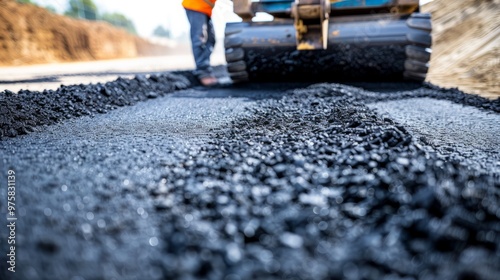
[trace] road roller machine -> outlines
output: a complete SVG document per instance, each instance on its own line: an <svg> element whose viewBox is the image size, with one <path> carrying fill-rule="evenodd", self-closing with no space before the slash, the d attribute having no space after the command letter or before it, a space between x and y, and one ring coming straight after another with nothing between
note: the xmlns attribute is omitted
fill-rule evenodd
<svg viewBox="0 0 500 280"><path fill-rule="evenodd" d="M225 34L225 53L228 71L233 82L262 81L411 81L421 82L425 80L430 61L432 40L431 33L432 27L430 14L421 13L419 0L233 0L233 10L243 21L226 24ZM273 17L271 21L258 21L255 17L258 13L267 13Z"/></svg>

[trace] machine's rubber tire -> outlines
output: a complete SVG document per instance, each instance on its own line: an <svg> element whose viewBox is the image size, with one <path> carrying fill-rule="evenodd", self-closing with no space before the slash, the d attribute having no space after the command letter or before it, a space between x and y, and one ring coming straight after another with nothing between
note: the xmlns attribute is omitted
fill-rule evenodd
<svg viewBox="0 0 500 280"><path fill-rule="evenodd" d="M225 50L226 61L229 62L233 62L242 61L244 57L244 50L241 48L229 48Z"/></svg>
<svg viewBox="0 0 500 280"><path fill-rule="evenodd" d="M405 71L403 75L408 80L420 81L424 81L426 78L426 73L417 73Z"/></svg>
<svg viewBox="0 0 500 280"><path fill-rule="evenodd" d="M429 13L414 13L410 16L413 18L420 18L431 19L431 14Z"/></svg>
<svg viewBox="0 0 500 280"><path fill-rule="evenodd" d="M402 44L407 57L404 61L404 67L402 75L406 79L419 82L424 82L429 68L429 62L431 57L432 35L431 36L432 28L431 15L423 13L414 13L406 18L406 25L408 28L406 35L406 41ZM234 83L243 82L249 80L251 70L245 61L247 59L243 42L242 33L245 33L241 26L233 25L226 29L225 47L226 51L225 53L228 64L227 68L230 76Z"/></svg>
<svg viewBox="0 0 500 280"><path fill-rule="evenodd" d="M406 54L409 59L412 59L420 61L430 61L431 56L431 52L429 48L422 47L413 45L410 45L406 47Z"/></svg>
<svg viewBox="0 0 500 280"><path fill-rule="evenodd" d="M241 47L243 41L241 37L234 36L230 36L230 35L226 37L225 36L224 43L226 49L231 48Z"/></svg>
<svg viewBox="0 0 500 280"><path fill-rule="evenodd" d="M432 28L431 14L421 13L413 13L407 20L407 24L410 28L410 32L408 32L407 37L409 43L406 47L406 54L407 58L404 65L405 69L404 74L405 79L421 82L425 81L427 73L429 69L429 63L431 58L432 34L431 36Z"/></svg>
<svg viewBox="0 0 500 280"><path fill-rule="evenodd" d="M245 82L249 80L249 76L247 72L246 71L242 71L240 72L230 72L229 74L231 79L236 83L241 82Z"/></svg>
<svg viewBox="0 0 500 280"><path fill-rule="evenodd" d="M405 70L410 72L421 73L426 73L428 70L428 63L426 63L414 60L407 59L405 62Z"/></svg>
<svg viewBox="0 0 500 280"><path fill-rule="evenodd" d="M432 26L431 21L427 18L410 17L407 22L407 23L410 27L418 29L427 31L431 31L432 30Z"/></svg>
<svg viewBox="0 0 500 280"><path fill-rule="evenodd" d="M245 55L244 48L241 48L243 41L239 34L241 31L241 29L227 29L226 27L225 39L224 39L226 62L227 60L227 70L231 79L235 83L240 83L245 82L249 80L249 75L247 71L247 66L244 60Z"/></svg>
<svg viewBox="0 0 500 280"><path fill-rule="evenodd" d="M239 72L246 71L246 64L245 62L240 60L241 61L231 62L227 64L227 68L228 72L232 73L235 72Z"/></svg>
<svg viewBox="0 0 500 280"><path fill-rule="evenodd" d="M430 46L432 43L432 38L430 32L429 34L425 33L408 33L407 36L408 41L414 44L417 44L423 46Z"/></svg>

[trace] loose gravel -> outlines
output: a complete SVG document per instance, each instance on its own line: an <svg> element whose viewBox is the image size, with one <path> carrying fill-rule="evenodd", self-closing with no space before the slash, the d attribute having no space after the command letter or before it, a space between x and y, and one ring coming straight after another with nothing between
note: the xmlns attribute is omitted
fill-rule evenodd
<svg viewBox="0 0 500 280"><path fill-rule="evenodd" d="M329 46L329 50L317 50L310 52L297 51L295 45L286 50L282 47L272 47L251 49L247 47L245 61L250 78L254 81L307 81L358 81L362 76L364 80L377 81L403 81L404 64L406 57L404 46L359 46L346 44Z"/></svg>
<svg viewBox="0 0 500 280"><path fill-rule="evenodd" d="M0 93L0 139L6 137L13 137L26 134L36 130L40 126L51 125L69 119L82 116L93 116L100 113L105 113L123 106L133 105L140 101L156 98L180 89L185 89L191 86L189 79L184 76L167 73L166 74L138 75L133 79L126 79L120 78L115 81L103 84L62 86L56 90L45 90L41 92L33 92L26 90L22 90L17 93L7 90Z"/></svg>
<svg viewBox="0 0 500 280"><path fill-rule="evenodd" d="M487 173L500 173L500 119L500 115L495 113L487 112L472 107L460 105L447 101L428 98L414 98L369 104L369 108L374 108L381 114L387 114L387 117L403 125L422 146L429 152L437 152L441 158L460 162L477 170L483 170Z"/></svg>
<svg viewBox="0 0 500 280"><path fill-rule="evenodd" d="M354 91L350 94L354 100L365 103L370 103L382 101L397 100L413 98L424 98L426 97L441 100L447 100L461 105L465 105L482 109L483 110L500 113L500 98L492 100L476 95L465 93L455 88L448 89L439 87L430 83L426 83L421 86L417 84L407 83L354 83L353 86L363 88L366 90L352 89Z"/></svg>
<svg viewBox="0 0 500 280"><path fill-rule="evenodd" d="M192 187L175 189L167 197L171 204L160 208L168 213L178 205L187 207L178 218L174 214L162 228L164 236L178 235L178 239L164 238L165 248L173 257L162 262L163 271L168 278L184 277L192 273L178 268L178 254L185 254L192 262L188 271L194 267L200 277L221 278L220 270L245 279L280 278L313 279L341 278L394 279L456 279L472 277L494 279L499 271L498 246L500 209L498 205L500 183L498 174L483 174L469 169L456 162L446 162L428 154L417 145L405 128L379 116L362 104L353 101L349 96L352 90L339 85L319 85L296 91L294 95L280 100L266 101L254 108L252 118L238 121L227 132L217 134L219 139L207 148L208 158L204 155L190 159L187 170ZM170 184L186 179L172 172L167 177ZM197 257L199 252L211 252L206 260Z"/></svg>
<svg viewBox="0 0 500 280"><path fill-rule="evenodd" d="M429 87L403 92L379 93L339 84L319 84L284 92L262 88L260 93L271 93L272 99L250 100L255 88L234 98L226 98L207 92L187 91L122 108L107 114L71 120L29 135L0 141L0 149L9 153L2 163L3 167L19 170L20 200L24 212L19 241L20 279L138 279L362 279L495 279L500 272L500 174L491 169L479 170L453 157L444 159L428 151L400 121L379 114L365 104L376 102L433 95L459 103L479 107L497 117L498 102L468 97L463 99L441 89Z"/></svg>
<svg viewBox="0 0 500 280"><path fill-rule="evenodd" d="M99 114L94 117L87 116L46 127L43 132L34 132L29 135L0 141L2 156L0 163L0 181L6 182L6 173L10 168L16 172L17 236L17 273L11 276L4 268L0 272L0 279L162 279L162 274L156 263L164 257L161 238L162 213L156 210L154 198L156 193L166 194L171 187L166 182L166 168L200 153L212 134L211 130L226 126L237 116L246 115L244 108L251 106L253 102L239 98L199 98L204 93L197 91L185 90L164 98L145 101L133 106L122 107L107 114ZM5 210L6 192L1 192L0 209ZM6 252L7 245L4 241L0 246L1 252ZM2 239L6 237L7 232L3 228L0 232Z"/></svg>

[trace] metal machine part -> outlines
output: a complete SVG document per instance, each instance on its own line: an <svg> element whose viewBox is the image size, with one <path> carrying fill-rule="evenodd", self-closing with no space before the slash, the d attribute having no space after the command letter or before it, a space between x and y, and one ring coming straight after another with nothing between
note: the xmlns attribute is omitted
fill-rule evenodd
<svg viewBox="0 0 500 280"><path fill-rule="evenodd" d="M327 47L328 33L328 19L330 11L330 3L326 0L297 0L292 5L292 16L294 19L294 24L296 32L297 45L297 50L305 50L326 49Z"/></svg>
<svg viewBox="0 0 500 280"><path fill-rule="evenodd" d="M235 0L235 11L249 15L266 10L276 16L272 22L251 22L247 17L242 23L228 23L226 27L225 47L229 73L234 82L262 80L284 80L288 79L299 80L337 81L356 80L386 80L390 81L407 79L417 81L425 80L431 54L430 48L432 43L431 33L432 27L430 15L418 13L418 0L356 0L334 1L312 0L263 0L259 1Z"/></svg>

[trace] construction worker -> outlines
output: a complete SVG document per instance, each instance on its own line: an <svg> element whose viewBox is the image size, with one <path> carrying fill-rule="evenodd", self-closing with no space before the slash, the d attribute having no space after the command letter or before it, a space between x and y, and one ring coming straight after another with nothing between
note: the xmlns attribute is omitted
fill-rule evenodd
<svg viewBox="0 0 500 280"><path fill-rule="evenodd" d="M217 84L218 82L212 71L210 64L210 56L215 45L215 34L213 24L211 19L212 11L217 0L183 0L182 4L186 11L187 17L190 24L190 34L192 46L192 50L196 65L196 69L195 74L203 86L212 86Z"/></svg>

